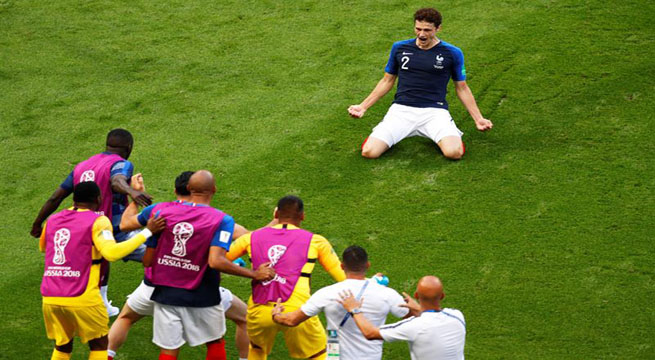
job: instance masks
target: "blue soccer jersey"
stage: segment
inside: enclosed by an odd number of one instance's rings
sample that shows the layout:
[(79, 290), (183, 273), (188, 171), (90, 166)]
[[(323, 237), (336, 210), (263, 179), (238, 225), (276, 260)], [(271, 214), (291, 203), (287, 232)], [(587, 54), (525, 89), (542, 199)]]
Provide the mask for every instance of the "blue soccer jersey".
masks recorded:
[(446, 100), (447, 85), (451, 78), (455, 81), (466, 81), (466, 74), (463, 54), (460, 49), (442, 40), (431, 49), (423, 50), (418, 47), (415, 38), (394, 43), (385, 69), (387, 73), (398, 76), (398, 84), (394, 102), (398, 104), (422, 108), (431, 107), (448, 109), (448, 104)]

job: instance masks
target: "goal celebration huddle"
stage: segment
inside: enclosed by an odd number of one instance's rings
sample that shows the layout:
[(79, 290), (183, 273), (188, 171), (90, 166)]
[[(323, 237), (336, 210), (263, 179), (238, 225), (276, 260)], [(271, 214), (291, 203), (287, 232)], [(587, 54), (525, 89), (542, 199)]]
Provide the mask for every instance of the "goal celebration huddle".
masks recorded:
[[(137, 173), (129, 158), (135, 142), (130, 131), (115, 128), (106, 135), (105, 150), (77, 164), (44, 204), (33, 223), (30, 235), (39, 238), (39, 249), (46, 254), (41, 290), (45, 332), (55, 345), (51, 359), (71, 359), (74, 336), (90, 347), (89, 359), (114, 359), (128, 338), (129, 329), (146, 316), (152, 317), (152, 341), (159, 349), (159, 360), (177, 359), (183, 346), (206, 346), (206, 359), (227, 359), (225, 340), (234, 341), (238, 352), (228, 358), (266, 359), (272, 351), (277, 334), (282, 333), (289, 357), (304, 359), (382, 359), (384, 342), (406, 341), (412, 359), (463, 359), (466, 330), (464, 315), (457, 309), (444, 307), (445, 289), (440, 278), (428, 274), (418, 279), (415, 294), (399, 293), (382, 281), (384, 274), (376, 274), (364, 247), (353, 244), (337, 255), (328, 239), (301, 227), (306, 215), (303, 199), (278, 193), (271, 221), (256, 229), (247, 229), (211, 203), (221, 202), (217, 192), (217, 178), (209, 171), (201, 169), (170, 175), (170, 198), (156, 203), (147, 191), (148, 176)], [(362, 145), (361, 156), (374, 159), (408, 136), (429, 137), (448, 159), (459, 160), (465, 152), (462, 136), (448, 110), (445, 90), (452, 77), (457, 95), (481, 132), (492, 128), (492, 122), (483, 117), (467, 84), (463, 51), (435, 36), (441, 28), (441, 13), (427, 7), (414, 13), (415, 38), (394, 43), (382, 79), (361, 103), (348, 108), (349, 116), (360, 118), (398, 82), (394, 103)], [(111, 280), (111, 262), (123, 259), (143, 263), (143, 277), (134, 279), (134, 290), (120, 309), (107, 295)], [(244, 278), (251, 283), (251, 293), (243, 300), (221, 285), (221, 273)], [(311, 278), (317, 264), (332, 277), (334, 284), (320, 289), (311, 289)], [(235, 322), (236, 334), (226, 334), (226, 319)], [(63, 200), (72, 195), (73, 205), (57, 212)], [(325, 313), (327, 327), (321, 323), (318, 314)], [(389, 314), (397, 320), (386, 324)], [(109, 326), (110, 316), (117, 319)]]

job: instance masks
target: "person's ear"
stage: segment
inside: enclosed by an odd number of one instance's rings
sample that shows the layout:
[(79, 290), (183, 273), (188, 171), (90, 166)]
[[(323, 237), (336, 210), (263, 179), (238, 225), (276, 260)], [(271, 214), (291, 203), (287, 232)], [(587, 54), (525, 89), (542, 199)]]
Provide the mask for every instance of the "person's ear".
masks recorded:
[(370, 265), (370, 261), (367, 261), (366, 266), (367, 271), (369, 269), (371, 264)]
[(445, 297), (445, 293), (444, 291), (441, 295), (440, 300), (443, 300)]
[(305, 220), (305, 215), (304, 211), (301, 215), (300, 220), (303, 221)]
[(346, 271), (345, 270), (345, 268), (342, 262), (340, 265), (342, 270)]

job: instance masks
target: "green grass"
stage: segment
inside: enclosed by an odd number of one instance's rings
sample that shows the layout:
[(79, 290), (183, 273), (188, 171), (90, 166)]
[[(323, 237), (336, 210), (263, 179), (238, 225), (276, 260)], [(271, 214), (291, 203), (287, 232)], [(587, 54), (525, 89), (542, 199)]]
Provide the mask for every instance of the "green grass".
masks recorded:
[[(411, 292), (420, 276), (433, 273), (443, 278), (447, 290), (446, 306), (462, 309), (467, 319), (466, 357), (477, 359), (650, 359), (655, 357), (654, 207), (655, 161), (653, 102), (655, 65), (655, 4), (647, 1), (451, 1), (437, 4), (445, 19), (440, 37), (464, 50), (470, 85), (483, 113), (496, 124), (491, 133), (479, 134), (457, 98), (450, 96), (451, 112), (465, 134), (467, 153), (461, 162), (446, 161), (429, 141), (417, 138), (405, 140), (375, 162), (361, 159), (357, 148), (392, 102), (389, 94), (359, 120), (347, 118), (346, 107), (362, 100), (382, 75), (391, 42), (412, 37), (411, 11), (426, 4), (412, 1), (169, 1), (164, 3), (143, 1), (45, 2), (0, 0), (0, 141), (5, 168), (0, 175), (0, 317), (0, 359), (47, 358), (52, 348), (42, 324), (39, 288), (43, 260), (28, 232), (38, 209), (76, 163), (101, 150), (106, 132), (114, 127), (127, 127), (137, 138), (132, 159), (157, 201), (171, 199), (172, 178), (182, 170), (206, 168), (218, 175), (220, 190), (214, 203), (250, 229), (266, 223), (277, 199), (290, 192), (301, 196), (307, 203), (306, 227), (329, 238), (339, 253), (351, 243), (368, 248), (374, 269), (388, 274), (395, 289)], [(135, 326), (118, 359), (155, 358), (150, 319)], [(138, 284), (141, 272), (137, 264), (120, 262), (113, 266), (110, 296), (119, 304)], [(226, 277), (224, 283), (243, 299), (250, 289), (246, 279)], [(406, 344), (386, 344), (384, 359), (407, 359)], [(329, 278), (317, 269), (313, 289), (329, 284)], [(204, 348), (183, 349), (183, 358), (201, 358)], [(280, 341), (271, 359), (288, 358)], [(227, 335), (230, 357), (235, 357), (231, 324)], [(78, 343), (75, 359), (85, 358), (86, 347)]]

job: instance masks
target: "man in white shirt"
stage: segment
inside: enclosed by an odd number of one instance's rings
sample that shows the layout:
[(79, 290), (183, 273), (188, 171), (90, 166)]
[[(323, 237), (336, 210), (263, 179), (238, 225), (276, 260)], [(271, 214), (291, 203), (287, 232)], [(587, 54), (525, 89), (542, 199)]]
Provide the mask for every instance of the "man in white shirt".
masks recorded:
[(284, 307), (278, 303), (272, 313), (273, 321), (279, 324), (287, 326), (295, 326), (324, 310), (328, 323), (328, 330), (337, 330), (340, 352), (340, 360), (380, 360), (382, 356), (382, 348), (383, 344), (382, 340), (370, 341), (366, 340), (350, 316), (338, 302), (339, 294), (344, 291), (350, 291), (357, 294), (359, 299), (366, 298), (366, 302), (361, 308), (361, 312), (369, 321), (377, 326), (383, 325), (389, 312), (399, 318), (406, 316), (409, 312), (401, 295), (394, 290), (378, 284), (375, 280), (366, 278), (366, 273), (370, 265), (366, 252), (362, 247), (352, 246), (345, 250), (342, 256), (342, 266), (346, 275), (346, 280), (320, 289), (299, 309), (292, 312), (283, 313)]
[(425, 276), (419, 280), (414, 296), (419, 300), (418, 304), (412, 299), (406, 297), (412, 317), (393, 324), (378, 327), (371, 323), (361, 314), (362, 300), (357, 300), (350, 289), (340, 293), (341, 298), (340, 302), (347, 311), (351, 314), (357, 325), (366, 338), (370, 340), (382, 340), (391, 342), (401, 340), (408, 341), (412, 360), (444, 360), (463, 360), (466, 329), (463, 315), (458, 309), (442, 308), (440, 304), (444, 297), (443, 286), (439, 278), (432, 276)]

